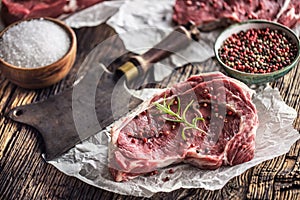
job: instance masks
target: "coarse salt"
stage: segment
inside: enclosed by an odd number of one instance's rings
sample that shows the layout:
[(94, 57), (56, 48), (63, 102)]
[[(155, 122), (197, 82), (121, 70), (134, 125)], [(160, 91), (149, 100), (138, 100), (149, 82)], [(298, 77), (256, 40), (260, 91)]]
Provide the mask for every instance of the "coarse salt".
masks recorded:
[(32, 19), (34, 20), (26, 21), (22, 22), (12, 27), (6, 31), (0, 39), (0, 58), (9, 63), (15, 66), (27, 68), (34, 68), (48, 65), (53, 63), (61, 58), (66, 54), (70, 47), (70, 39), (66, 31), (61, 27), (53, 22), (43, 19)]

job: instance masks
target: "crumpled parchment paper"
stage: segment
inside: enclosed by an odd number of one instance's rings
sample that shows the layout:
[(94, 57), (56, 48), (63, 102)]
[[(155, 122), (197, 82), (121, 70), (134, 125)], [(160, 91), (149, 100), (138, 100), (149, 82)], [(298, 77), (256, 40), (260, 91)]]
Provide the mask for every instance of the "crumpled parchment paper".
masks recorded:
[[(294, 128), (292, 124), (297, 114), (295, 110), (284, 103), (280, 96), (278, 90), (268, 87), (254, 96), (254, 102), (258, 110), (260, 124), (257, 131), (256, 142), (256, 150), (254, 159), (246, 163), (231, 167), (222, 167), (216, 170), (200, 170), (187, 164), (183, 164), (169, 167), (175, 170), (175, 174), (168, 174), (168, 168), (161, 169), (157, 175), (148, 177), (142, 177), (123, 183), (118, 183), (113, 181), (107, 168), (107, 152), (108, 136), (110, 127), (91, 137), (79, 144), (62, 156), (49, 162), (64, 173), (77, 178), (87, 183), (106, 190), (121, 194), (149, 197), (155, 193), (160, 191), (167, 192), (175, 190), (179, 188), (203, 188), (211, 190), (221, 189), (231, 178), (239, 175), (248, 169), (266, 160), (270, 159), (288, 152), (292, 144), (298, 140), (300, 136)], [(132, 0), (114, 0), (97, 4), (89, 8), (66, 17), (62, 15), (62, 19), (70, 26), (74, 28), (78, 28), (88, 26), (96, 26), (108, 20), (108, 24), (112, 26), (120, 35), (126, 47), (130, 50), (136, 53), (142, 53), (153, 46), (174, 29), (174, 27), (171, 23), (172, 6), (176, 0), (154, 0), (150, 1)], [(208, 58), (213, 56), (212, 46), (220, 31), (215, 31), (207, 33), (201, 33), (201, 41), (195, 42), (189, 47), (181, 51), (171, 58), (159, 64), (166, 66), (180, 66), (185, 63), (195, 61), (200, 62)], [(154, 71), (158, 81), (169, 74), (173, 70), (159, 67)], [(138, 94), (140, 97), (149, 98), (153, 93), (158, 91), (155, 89), (148, 89)], [(300, 36), (300, 25), (293, 30)], [(161, 180), (166, 176), (170, 177), (170, 181), (165, 182)], [(0, 30), (4, 27), (0, 21)]]
[[(246, 163), (231, 167), (222, 167), (219, 169), (211, 171), (200, 170), (187, 164), (182, 164), (170, 167), (175, 170), (174, 174), (168, 174), (168, 168), (160, 170), (156, 176), (146, 177), (140, 177), (125, 183), (118, 183), (113, 181), (107, 168), (107, 152), (108, 136), (110, 127), (80, 144), (58, 159), (49, 162), (63, 172), (71, 176), (74, 176), (87, 183), (106, 190), (122, 194), (148, 197), (159, 191), (167, 192), (181, 188), (203, 188), (213, 190), (220, 189), (232, 178), (242, 173), (248, 169), (264, 161), (283, 154), (289, 151), (291, 145), (300, 138), (298, 132), (293, 129), (292, 123), (297, 114), (293, 108), (289, 107), (283, 102), (277, 89), (273, 89), (269, 87), (258, 93), (254, 100), (258, 110), (260, 125), (257, 132), (256, 141), (256, 150), (254, 159)], [(143, 1), (137, 0), (123, 0), (119, 1), (111, 1), (95, 5), (95, 6), (77, 13), (65, 19), (66, 23), (75, 28), (79, 28), (85, 26), (94, 26), (104, 22), (108, 19), (107, 23), (115, 29), (124, 42), (126, 48), (136, 53), (143, 53), (157, 43), (174, 29), (171, 20), (172, 10), (175, 0), (162, 1), (162, 0)], [(213, 51), (213, 44), (220, 31), (216, 30), (208, 33), (201, 33), (201, 40), (198, 42), (194, 42), (187, 48), (177, 53), (169, 59), (164, 60), (156, 65), (155, 72), (156, 80), (161, 80), (173, 70), (164, 66), (180, 66), (189, 62), (200, 62), (214, 56)], [(150, 97), (156, 89), (147, 90), (138, 95), (146, 99)], [(170, 181), (164, 182), (161, 179), (167, 176), (170, 177)], [(299, 36), (300, 31), (300, 25), (295, 30)]]
[[(175, 27), (172, 23), (172, 7), (176, 0), (153, 0), (149, 1), (131, 0), (114, 0), (97, 4), (87, 9), (83, 10), (68, 17), (64, 21), (70, 26), (74, 28), (78, 28), (86, 26), (93, 26), (98, 25), (104, 22), (108, 19), (107, 24), (114, 28), (124, 43), (127, 49), (135, 53), (142, 54), (159, 42), (170, 33)], [(199, 42), (194, 41), (186, 48), (185, 48), (166, 59), (154, 65), (155, 76), (155, 80), (159, 81), (171, 73), (173, 69), (172, 67), (181, 66), (184, 64), (192, 62), (200, 62), (214, 56), (213, 47), (214, 41), (220, 31), (218, 30), (207, 33), (201, 33), (201, 38)]]
[[(174, 6), (176, 0), (153, 0), (149, 1), (131, 0), (126, 0), (124, 4), (120, 7), (119, 11), (108, 20), (106, 23), (113, 27), (120, 36), (128, 50), (140, 54), (145, 52), (159, 42), (170, 33), (174, 30), (175, 27), (172, 23), (173, 4)], [(220, 31), (217, 30), (206, 33), (201, 32), (201, 38), (198, 42), (194, 41), (187, 47), (175, 53), (171, 56), (159, 62), (159, 64), (154, 65), (155, 76), (155, 80), (159, 81), (172, 72), (171, 68), (161, 67), (161, 64), (165, 66), (173, 66), (171, 67), (181, 66), (187, 63), (196, 62), (200, 62), (206, 60), (214, 55), (213, 46), (215, 39)]]
[[(211, 190), (221, 189), (230, 179), (241, 174), (248, 169), (266, 160), (270, 159), (288, 152), (292, 144), (296, 142), (300, 137), (298, 133), (293, 127), (292, 123), (297, 115), (296, 111), (292, 108), (285, 104), (280, 95), (278, 89), (273, 89), (269, 86), (262, 91), (256, 94), (253, 100), (257, 108), (260, 124), (257, 131), (255, 156), (251, 161), (239, 165), (228, 167), (222, 167), (216, 170), (202, 170), (187, 164), (180, 164), (159, 170), (159, 174), (147, 177), (142, 176), (127, 182), (120, 183), (113, 181), (107, 167), (108, 139), (110, 127), (91, 137), (75, 147), (62, 156), (49, 162), (64, 173), (71, 176), (74, 176), (87, 183), (106, 190), (121, 194), (139, 196), (149, 197), (157, 192), (167, 192), (182, 188), (203, 188)], [(149, 94), (158, 91), (153, 89), (148, 92), (146, 88), (140, 95), (149, 98)], [(171, 168), (175, 170), (175, 174), (169, 174), (167, 170)], [(171, 179), (165, 183), (162, 179), (168, 176)]]
[(118, 12), (119, 8), (124, 4), (124, 0), (115, 0), (111, 1), (105, 1), (94, 5), (85, 9), (74, 14), (69, 15), (68, 17), (63, 16), (59, 17), (69, 26), (73, 28), (90, 27), (91, 27), (99, 25), (104, 22), (110, 17)]

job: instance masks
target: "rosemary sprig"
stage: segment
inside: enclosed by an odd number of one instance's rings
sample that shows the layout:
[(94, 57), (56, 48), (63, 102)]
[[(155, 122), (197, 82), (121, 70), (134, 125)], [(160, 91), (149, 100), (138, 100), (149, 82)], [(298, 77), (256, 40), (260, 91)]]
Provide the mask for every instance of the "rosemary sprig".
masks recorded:
[(205, 134), (207, 133), (198, 127), (197, 126), (197, 122), (200, 121), (204, 121), (204, 119), (205, 118), (196, 116), (196, 117), (192, 119), (192, 122), (188, 122), (186, 118), (186, 114), (188, 110), (191, 106), (193, 104), (194, 100), (190, 100), (192, 101), (186, 106), (181, 115), (181, 104), (180, 99), (181, 98), (177, 97), (177, 111), (176, 113), (170, 109), (172, 104), (173, 106), (174, 100), (173, 98), (170, 103), (167, 104), (166, 99), (165, 97), (162, 104), (161, 104), (157, 102), (154, 102), (154, 104), (158, 110), (162, 111), (165, 114), (175, 117), (174, 119), (172, 118), (164, 117), (165, 120), (174, 122), (183, 123), (185, 126), (182, 130), (181, 134), (183, 139), (186, 140), (185, 131), (189, 129), (195, 129)]

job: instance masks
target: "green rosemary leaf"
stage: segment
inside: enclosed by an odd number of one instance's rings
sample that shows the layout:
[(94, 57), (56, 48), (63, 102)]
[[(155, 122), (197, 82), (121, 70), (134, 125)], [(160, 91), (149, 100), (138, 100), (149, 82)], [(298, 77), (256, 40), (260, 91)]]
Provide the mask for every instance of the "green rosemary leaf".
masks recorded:
[(171, 103), (167, 103), (169, 104), (167, 105), (169, 110), (171, 110), (170, 106), (173, 104), (174, 100), (173, 98), (170, 102)]
[(163, 119), (165, 119), (166, 121), (179, 122), (177, 123), (183, 122), (181, 120), (168, 118), (167, 117), (163, 117)]
[(200, 121), (204, 121), (206, 120), (202, 117), (198, 117), (198, 116), (194, 118), (192, 122), (194, 126), (197, 126), (197, 122)]
[(172, 111), (172, 110), (165, 107), (157, 102), (154, 102), (154, 104), (157, 108), (159, 110), (166, 114), (170, 114), (169, 115), (177, 117), (177, 114)]
[(185, 121), (187, 121), (186, 118), (186, 113), (192, 104), (193, 104), (194, 100), (191, 100), (191, 101), (186, 107), (183, 112), (182, 117)]
[(197, 121), (197, 116), (198, 118), (197, 114), (195, 118), (193, 118), (192, 123), (194, 125), (196, 125)]
[(196, 117), (196, 119), (195, 117), (196, 121), (204, 121), (206, 120), (202, 117)]
[(177, 110), (177, 114), (180, 115), (181, 109), (181, 103), (179, 95), (177, 98), (177, 103), (178, 107)]
[(163, 106), (166, 107), (166, 94), (164, 95)]
[(158, 103), (159, 102), (154, 102), (154, 104), (157, 108), (158, 109), (164, 112), (168, 112), (168, 109), (164, 106)]
[(183, 140), (187, 141), (186, 140), (185, 131), (186, 127), (182, 129), (182, 133), (181, 133)]

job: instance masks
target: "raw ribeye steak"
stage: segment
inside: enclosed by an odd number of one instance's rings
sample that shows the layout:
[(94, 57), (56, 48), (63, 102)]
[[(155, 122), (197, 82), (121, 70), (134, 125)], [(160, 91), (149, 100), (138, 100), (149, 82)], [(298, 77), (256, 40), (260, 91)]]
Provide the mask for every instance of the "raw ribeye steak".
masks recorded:
[(105, 0), (2, 0), (1, 16), (4, 22), (7, 24), (23, 19), (35, 17), (57, 17), (65, 13), (69, 13), (77, 11), (88, 7)]
[(255, 136), (258, 123), (257, 111), (254, 105), (251, 101), (253, 91), (244, 84), (234, 79), (228, 77), (218, 72), (191, 76), (188, 80), (176, 84), (172, 87), (165, 90), (161, 93), (156, 95), (151, 99), (145, 102), (133, 112), (116, 123), (111, 130), (111, 142), (109, 146), (109, 153), (108, 158), (110, 171), (115, 181), (124, 181), (156, 170), (179, 162), (189, 163), (201, 169), (216, 169), (223, 165), (236, 165), (250, 160), (254, 157), (255, 141)]
[(250, 19), (264, 19), (278, 22), (292, 28), (300, 21), (300, 0), (176, 0), (174, 7), (173, 19), (176, 23), (181, 24), (185, 24), (191, 21), (195, 22), (198, 26), (202, 26), (202, 29), (211, 30), (221, 26), (225, 26), (231, 23), (244, 21)]

